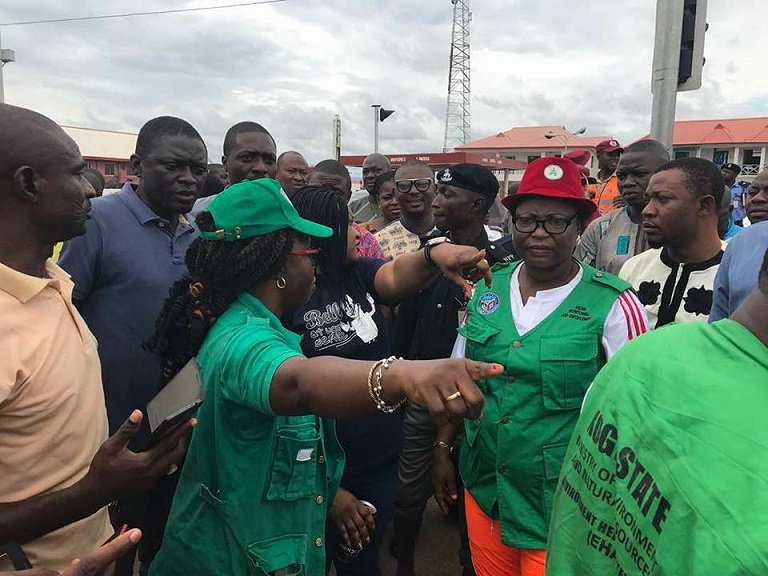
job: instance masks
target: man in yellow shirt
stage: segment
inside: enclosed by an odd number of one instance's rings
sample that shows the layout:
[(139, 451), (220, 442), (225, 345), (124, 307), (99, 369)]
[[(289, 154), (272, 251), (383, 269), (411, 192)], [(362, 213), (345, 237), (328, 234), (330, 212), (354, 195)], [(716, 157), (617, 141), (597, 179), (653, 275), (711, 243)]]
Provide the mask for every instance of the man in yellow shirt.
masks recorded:
[[(89, 187), (82, 174), (86, 166), (76, 145), (52, 120), (26, 109), (0, 104), (0, 269), (0, 359), (0, 543), (16, 542), (34, 567), (63, 571), (74, 557), (83, 557), (104, 542), (113, 532), (105, 505), (117, 498), (149, 487), (184, 455), (183, 436), (189, 431), (189, 422), (166, 437), (153, 449), (136, 455), (126, 446), (139, 428), (143, 415), (135, 410), (115, 434), (107, 439), (107, 424), (96, 341), (72, 303), (73, 282), (51, 259), (54, 245), (83, 233), (91, 204), (86, 196)], [(12, 568), (9, 559), (0, 557), (0, 573)]]

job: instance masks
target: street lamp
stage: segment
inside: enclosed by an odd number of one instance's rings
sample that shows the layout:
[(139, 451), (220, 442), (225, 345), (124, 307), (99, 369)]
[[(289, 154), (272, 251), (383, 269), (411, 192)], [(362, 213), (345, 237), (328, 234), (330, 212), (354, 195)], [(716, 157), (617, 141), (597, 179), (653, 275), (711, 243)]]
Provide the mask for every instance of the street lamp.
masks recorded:
[(379, 123), (383, 121), (390, 116), (396, 111), (382, 108), (380, 104), (370, 106), (374, 109), (374, 152), (377, 153), (379, 152)]
[(564, 128), (564, 132), (556, 133), (551, 130), (543, 136), (549, 140), (555, 138), (563, 138), (564, 153), (568, 152), (568, 137), (583, 134), (587, 131), (586, 127), (582, 127), (574, 132), (571, 132)]
[(2, 45), (0, 40), (0, 103), (4, 103), (3, 69), (6, 63), (15, 61), (15, 54), (14, 50), (1, 48)]

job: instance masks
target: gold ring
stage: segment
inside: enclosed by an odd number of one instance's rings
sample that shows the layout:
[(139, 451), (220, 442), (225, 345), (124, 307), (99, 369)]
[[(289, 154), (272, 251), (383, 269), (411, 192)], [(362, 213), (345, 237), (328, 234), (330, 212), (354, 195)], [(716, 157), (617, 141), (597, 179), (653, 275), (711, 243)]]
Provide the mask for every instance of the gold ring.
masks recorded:
[(461, 391), (457, 390), (457, 391), (447, 397), (446, 396), (446, 401), (450, 401), (458, 398), (462, 396), (462, 395)]

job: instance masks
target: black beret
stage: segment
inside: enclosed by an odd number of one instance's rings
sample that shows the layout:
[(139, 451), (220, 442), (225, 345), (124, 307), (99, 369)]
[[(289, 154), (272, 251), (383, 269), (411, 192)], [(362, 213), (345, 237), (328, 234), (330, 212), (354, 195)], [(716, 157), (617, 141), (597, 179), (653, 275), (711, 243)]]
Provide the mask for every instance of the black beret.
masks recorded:
[(741, 173), (742, 168), (738, 165), (734, 163), (727, 163), (723, 165), (722, 165), (721, 169), (725, 170), (729, 170), (734, 172), (737, 174)]
[(435, 183), (439, 186), (443, 184), (469, 190), (490, 198), (494, 197), (498, 194), (499, 188), (499, 181), (489, 169), (481, 165), (466, 163), (460, 163), (448, 167), (438, 172)]

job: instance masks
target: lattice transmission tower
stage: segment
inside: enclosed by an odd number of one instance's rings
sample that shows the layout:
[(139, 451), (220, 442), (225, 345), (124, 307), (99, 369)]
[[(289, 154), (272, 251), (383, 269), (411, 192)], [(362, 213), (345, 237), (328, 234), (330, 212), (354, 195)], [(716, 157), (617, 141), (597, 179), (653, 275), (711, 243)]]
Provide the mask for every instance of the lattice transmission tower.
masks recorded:
[(472, 17), (470, 9), (470, 0), (450, 0), (454, 8), (448, 84), (448, 91), (445, 124), (444, 153), (458, 145), (468, 143), (470, 139), (470, 99), (470, 24)]

